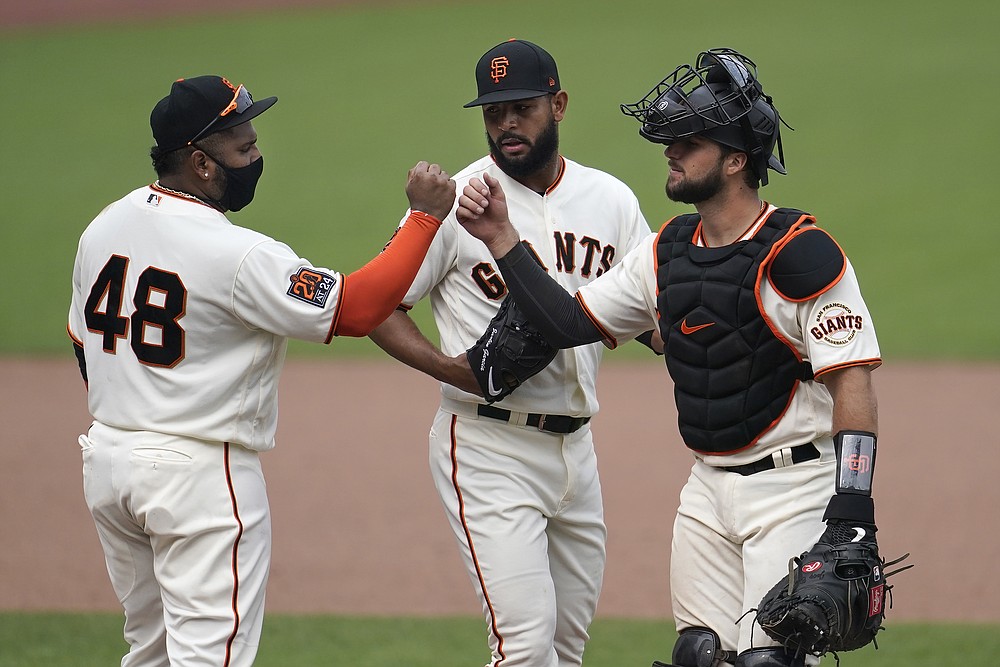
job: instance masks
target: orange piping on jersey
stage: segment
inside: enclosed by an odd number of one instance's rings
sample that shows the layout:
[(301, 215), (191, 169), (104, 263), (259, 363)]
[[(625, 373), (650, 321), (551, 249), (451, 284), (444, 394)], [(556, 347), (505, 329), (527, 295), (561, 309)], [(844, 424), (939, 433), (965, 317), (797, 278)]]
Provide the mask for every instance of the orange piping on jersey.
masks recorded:
[(605, 345), (610, 349), (614, 349), (618, 346), (618, 342), (614, 336), (610, 334), (598, 320), (589, 308), (581, 295), (578, 293), (574, 296), (588, 318), (600, 333), (605, 342)]
[(455, 434), (458, 417), (454, 414), (451, 419), (450, 436), (451, 448), (452, 482), (458, 504), (458, 512), (472, 560), (483, 595), (484, 600), (490, 616), (490, 630), (497, 639), (497, 653), (502, 657), (497, 666), (507, 659), (503, 649), (504, 640), (498, 629), (495, 611), (489, 595), (481, 567), (479, 563), (471, 532), (466, 522), (464, 499), (458, 479), (458, 463), (457, 456), (458, 442)]
[(566, 166), (565, 159), (559, 154), (559, 170), (557, 175), (553, 182), (546, 190), (544, 194), (546, 195), (551, 194), (560, 183), (565, 173)]
[(69, 327), (69, 324), (67, 324), (66, 331), (68, 335), (71, 339), (73, 343), (83, 348), (83, 342), (75, 336)]
[(771, 270), (772, 266), (769, 262), (767, 269), (767, 276), (770, 283), (775, 292), (785, 300), (790, 302), (797, 303), (808, 301), (819, 296), (838, 284), (845, 274), (847, 266), (846, 255), (835, 239), (831, 235), (821, 228), (812, 226), (801, 227), (793, 233), (786, 236), (778, 245), (778, 252), (794, 237), (811, 230), (817, 230), (822, 232), (828, 236), (837, 246), (841, 253), (845, 258), (844, 264), (838, 276), (826, 286), (811, 295), (798, 299), (794, 299), (787, 296), (778, 289), (771, 277)]
[(342, 311), (342, 307), (344, 303), (344, 299), (347, 289), (346, 279), (345, 281), (342, 275), (341, 284), (340, 297), (336, 306), (332, 319), (331, 324), (323, 344), (329, 344), (337, 333), (337, 329)]
[(393, 312), (406, 294), (418, 271), (441, 223), (437, 218), (419, 211), (411, 211), (404, 224), (382, 252), (359, 269), (342, 278), (340, 306), (333, 328), (334, 335), (344, 335), (356, 337), (365, 337)]
[(881, 358), (872, 358), (841, 363), (826, 367), (814, 372), (815, 379), (819, 379), (821, 376), (830, 372), (857, 366), (870, 366), (872, 370), (878, 368), (882, 363)]
[(244, 526), (239, 513), (238, 503), (233, 483), (230, 462), (230, 442), (224, 442), (224, 465), (227, 484), (231, 500), (234, 517), (238, 525), (238, 529), (232, 549), (232, 561), (233, 583), (232, 606), (234, 617), (233, 630), (226, 643), (226, 650), (223, 667), (228, 667), (231, 663), (232, 645), (238, 634), (241, 620), (238, 603), (239, 585), (240, 580), (239, 576), (238, 559), (239, 547), (244, 531)]

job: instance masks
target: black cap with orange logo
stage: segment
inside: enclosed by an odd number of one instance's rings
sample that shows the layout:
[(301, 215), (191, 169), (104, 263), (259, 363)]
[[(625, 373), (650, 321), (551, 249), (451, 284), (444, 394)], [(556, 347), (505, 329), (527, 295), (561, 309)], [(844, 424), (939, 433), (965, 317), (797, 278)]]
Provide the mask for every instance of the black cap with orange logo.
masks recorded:
[(276, 96), (255, 101), (243, 85), (235, 86), (226, 79), (215, 74), (175, 80), (171, 87), (170, 94), (159, 101), (151, 112), (150, 123), (154, 139), (162, 152), (172, 151), (191, 144), (204, 137), (249, 121), (265, 111), (277, 101)]
[(560, 86), (556, 63), (550, 54), (535, 44), (523, 40), (511, 39), (492, 48), (481, 57), (476, 67), (476, 76), (479, 97), (463, 106), (466, 108), (501, 102), (532, 98), (560, 91)]

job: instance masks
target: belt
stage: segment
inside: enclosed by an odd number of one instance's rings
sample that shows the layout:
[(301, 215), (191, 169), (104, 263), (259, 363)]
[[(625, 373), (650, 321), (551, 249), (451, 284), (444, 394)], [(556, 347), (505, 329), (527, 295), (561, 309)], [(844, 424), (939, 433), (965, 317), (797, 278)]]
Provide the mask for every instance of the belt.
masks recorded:
[[(565, 415), (548, 415), (528, 412), (525, 423), (526, 426), (535, 427), (542, 431), (558, 434), (569, 434), (574, 432), (590, 421), (590, 417), (573, 417)], [(508, 410), (488, 405), (479, 404), (477, 408), (478, 415), (507, 422), (511, 419), (513, 413)]]
[(785, 467), (795, 464), (820, 458), (820, 452), (812, 442), (791, 448), (785, 448), (759, 460), (746, 464), (735, 466), (721, 466), (720, 469), (729, 472), (733, 472), (745, 476), (780, 467)]

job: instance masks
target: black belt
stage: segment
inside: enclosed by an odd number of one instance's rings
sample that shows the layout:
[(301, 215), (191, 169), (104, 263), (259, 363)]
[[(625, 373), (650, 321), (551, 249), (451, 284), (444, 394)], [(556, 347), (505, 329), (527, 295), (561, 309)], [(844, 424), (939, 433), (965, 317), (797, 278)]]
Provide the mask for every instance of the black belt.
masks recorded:
[[(776, 467), (772, 456), (767, 456), (759, 460), (746, 464), (735, 466), (723, 466), (719, 468), (725, 471), (737, 473), (745, 476), (772, 469)], [(820, 453), (813, 443), (809, 443), (791, 448), (791, 458), (792, 464), (795, 464), (820, 458)]]
[[(543, 431), (558, 434), (569, 434), (574, 432), (590, 421), (590, 417), (573, 417), (565, 415), (549, 415), (534, 413), (528, 413), (526, 422), (526, 426), (535, 427)], [(507, 422), (509, 422), (513, 412), (509, 410), (481, 404), (477, 409), (478, 415)]]

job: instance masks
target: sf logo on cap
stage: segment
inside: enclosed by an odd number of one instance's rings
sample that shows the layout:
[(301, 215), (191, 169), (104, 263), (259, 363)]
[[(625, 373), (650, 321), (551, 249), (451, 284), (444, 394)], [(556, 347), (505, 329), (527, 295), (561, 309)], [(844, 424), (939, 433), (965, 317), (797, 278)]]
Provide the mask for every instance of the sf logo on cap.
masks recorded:
[(509, 63), (508, 59), (505, 55), (492, 59), (490, 73), (495, 83), (499, 83), (500, 79), (504, 78), (507, 74), (507, 67)]

